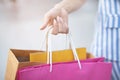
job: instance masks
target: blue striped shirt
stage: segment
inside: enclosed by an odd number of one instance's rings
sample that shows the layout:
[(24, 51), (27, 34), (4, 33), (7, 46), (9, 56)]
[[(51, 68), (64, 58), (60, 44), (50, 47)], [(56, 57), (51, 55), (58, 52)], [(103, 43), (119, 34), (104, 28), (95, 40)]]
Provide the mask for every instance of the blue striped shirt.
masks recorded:
[(101, 57), (101, 56), (111, 60), (115, 60), (120, 61), (120, 0), (99, 0), (98, 15), (97, 23), (96, 28), (96, 32), (95, 36), (91, 49), (92, 51), (91, 52), (97, 57)]

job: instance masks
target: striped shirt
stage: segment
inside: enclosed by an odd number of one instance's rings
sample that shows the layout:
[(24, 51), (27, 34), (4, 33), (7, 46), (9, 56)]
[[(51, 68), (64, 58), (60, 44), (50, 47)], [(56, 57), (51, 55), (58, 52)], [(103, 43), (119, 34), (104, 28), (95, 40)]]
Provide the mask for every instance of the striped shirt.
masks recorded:
[(105, 57), (107, 59), (120, 61), (120, 0), (99, 0), (98, 15), (96, 27), (96, 31), (95, 29), (96, 32), (94, 40), (91, 48), (91, 52), (97, 57)]

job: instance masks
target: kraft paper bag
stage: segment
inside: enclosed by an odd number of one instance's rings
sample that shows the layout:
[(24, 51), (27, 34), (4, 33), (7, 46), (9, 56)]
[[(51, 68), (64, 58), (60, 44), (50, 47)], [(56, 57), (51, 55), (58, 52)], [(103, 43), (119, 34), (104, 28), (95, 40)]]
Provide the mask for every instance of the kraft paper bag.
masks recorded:
[(29, 55), (30, 57), (30, 53), (37, 52), (41, 52), (37, 50), (26, 50), (14, 49), (10, 49), (8, 55), (7, 65), (6, 70), (5, 76), (5, 80), (17, 80), (16, 77), (16, 73), (18, 69), (29, 66), (41, 64), (40, 62), (30, 62)]

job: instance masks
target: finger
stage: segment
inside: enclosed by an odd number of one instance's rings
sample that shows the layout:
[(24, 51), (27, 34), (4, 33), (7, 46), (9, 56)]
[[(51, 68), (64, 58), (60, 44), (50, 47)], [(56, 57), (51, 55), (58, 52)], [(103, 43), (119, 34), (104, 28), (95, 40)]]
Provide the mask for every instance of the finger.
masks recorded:
[(53, 19), (50, 19), (48, 25), (46, 26), (50, 27), (49, 26), (53, 25)]
[(48, 17), (46, 17), (44, 21), (44, 24), (42, 25), (40, 29), (42, 30), (46, 28), (48, 25), (50, 21), (50, 18)]
[(67, 24), (68, 23), (64, 23), (65, 29), (66, 30), (65, 33), (66, 35), (69, 31), (69, 28)]
[(68, 32), (68, 27), (66, 23), (62, 21), (64, 20), (60, 17), (60, 21), (62, 25), (61, 29), (62, 28), (61, 34), (62, 33), (63, 33), (67, 34)]
[(58, 33), (58, 24), (56, 20), (54, 19), (53, 23), (53, 27), (52, 34), (57, 35)]
[(59, 29), (59, 33), (62, 33), (63, 30), (62, 27), (63, 29), (62, 25), (63, 25), (61, 21), (59, 16), (57, 16), (58, 27)]
[(61, 30), (60, 33), (64, 33), (65, 29), (64, 31), (65, 27), (64, 29), (64, 23), (62, 18), (60, 16), (59, 18), (61, 26), (60, 29)]

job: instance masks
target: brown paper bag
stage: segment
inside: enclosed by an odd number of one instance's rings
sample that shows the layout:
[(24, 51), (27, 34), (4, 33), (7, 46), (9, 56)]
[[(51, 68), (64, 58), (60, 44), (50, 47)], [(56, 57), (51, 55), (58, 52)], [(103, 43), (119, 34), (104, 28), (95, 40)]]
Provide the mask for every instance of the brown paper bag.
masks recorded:
[(22, 50), (14, 49), (10, 49), (9, 53), (8, 54), (8, 58), (6, 71), (5, 76), (5, 80), (17, 80), (15, 79), (16, 77), (16, 73), (19, 68), (30, 66), (34, 65), (41, 64), (40, 62), (30, 62), (29, 59), (29, 54), (32, 53), (36, 52), (40, 52), (41, 51), (33, 50)]

